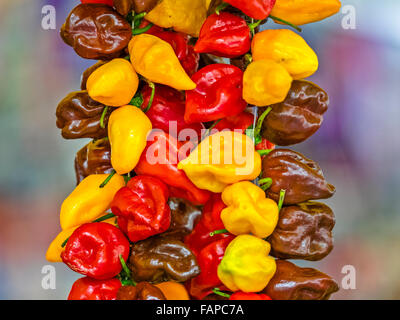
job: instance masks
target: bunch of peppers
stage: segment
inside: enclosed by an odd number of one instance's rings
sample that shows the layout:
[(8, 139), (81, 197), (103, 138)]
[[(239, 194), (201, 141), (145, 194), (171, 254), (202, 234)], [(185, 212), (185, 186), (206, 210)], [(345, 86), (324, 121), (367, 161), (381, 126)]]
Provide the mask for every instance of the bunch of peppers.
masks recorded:
[[(134, 0), (83, 0), (72, 10), (61, 30), (61, 37), (81, 58), (101, 60), (84, 72), (80, 91), (69, 94), (57, 107), (57, 125), (66, 139), (93, 138), (92, 142), (79, 151), (75, 163), (77, 186), (62, 204), (60, 214), (61, 231), (49, 246), (46, 256), (50, 262), (63, 262), (74, 271), (83, 275), (72, 287), (69, 300), (185, 300), (219, 296), (233, 300), (270, 300), (277, 295), (270, 285), (286, 278), (271, 252), (270, 239), (282, 243), (275, 230), (282, 232), (280, 212), (288, 204), (299, 204), (288, 199), (318, 199), (332, 196), (334, 190), (328, 185), (315, 196), (313, 183), (324, 186), (322, 173), (299, 155), (291, 156), (298, 166), (309, 165), (295, 178), (297, 185), (287, 180), (291, 170), (275, 171), (273, 160), (281, 155), (275, 144), (287, 145), (303, 141), (318, 130), (327, 106), (326, 92), (304, 79), (318, 71), (318, 59), (315, 53), (299, 34), (289, 29), (269, 29), (259, 32), (261, 26), (270, 20), (301, 31), (298, 25), (319, 21), (338, 12), (341, 4), (339, 0), (326, 0), (323, 4), (316, 0), (182, 0), (177, 7), (176, 1)], [(139, 270), (143, 255), (148, 251), (163, 255), (153, 244), (158, 244), (171, 254), (177, 249), (191, 264), (172, 266), (166, 276), (153, 276), (149, 270)], [(182, 242), (172, 234), (171, 198), (188, 201), (202, 211), (201, 218), (196, 220)], [(313, 196), (300, 197), (306, 184)], [(285, 246), (280, 246), (279, 255), (285, 257)], [(173, 273), (180, 271), (190, 277), (179, 277)], [(329, 294), (338, 289), (332, 283)], [(296, 189), (286, 191), (292, 184)]]

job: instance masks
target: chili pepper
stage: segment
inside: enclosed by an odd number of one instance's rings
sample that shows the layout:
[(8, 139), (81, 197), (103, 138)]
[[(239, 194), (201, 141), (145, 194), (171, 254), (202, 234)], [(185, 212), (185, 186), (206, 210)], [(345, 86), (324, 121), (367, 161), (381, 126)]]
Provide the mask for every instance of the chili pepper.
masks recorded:
[[(257, 151), (270, 150), (272, 150), (271, 151), (275, 149), (275, 145), (266, 139), (262, 139), (260, 143), (255, 146), (257, 147), (255, 147)], [(262, 160), (264, 157), (266, 156), (262, 156)]]
[(141, 282), (134, 286), (129, 286), (131, 285), (121, 287), (118, 291), (117, 296), (117, 300), (167, 300), (163, 293), (158, 287), (147, 282)]
[(277, 103), (282, 102), (288, 94), (293, 79), (284, 67), (272, 60), (260, 60), (251, 63), (244, 72), (243, 83), (243, 98), (248, 103), (257, 106), (266, 106)]
[(104, 213), (109, 207), (117, 191), (125, 185), (123, 177), (118, 175), (113, 176), (107, 185), (103, 188), (99, 188), (100, 185), (108, 176), (100, 173), (99, 175), (91, 175), (84, 179), (64, 201), (61, 207), (60, 220), (61, 228), (64, 230), (90, 222), (104, 214)]
[(241, 292), (237, 292), (233, 294), (232, 294), (229, 300), (268, 300), (272, 300), (268, 295), (264, 294), (250, 293)]
[(81, 80), (81, 90), (87, 90), (87, 85), (86, 87), (87, 81), (88, 79), (91, 74), (101, 66), (107, 63), (109, 61), (98, 61), (93, 65), (88, 68), (82, 73)]
[(294, 24), (301, 25), (319, 21), (322, 20), (339, 12), (342, 3), (338, 0), (326, 0), (322, 1), (316, 0), (293, 0), (289, 1), (285, 0), (276, 0), (276, 4), (272, 10), (271, 14), (285, 20), (289, 21)]
[(187, 152), (192, 143), (183, 143), (171, 136), (163, 132), (157, 131), (153, 131), (148, 139), (148, 143), (134, 171), (140, 175), (149, 175), (159, 179), (169, 186), (172, 197), (182, 198), (192, 202), (194, 204), (203, 204), (210, 198), (210, 192), (197, 188), (188, 178), (183, 170), (178, 169), (178, 165), (179, 159), (183, 159), (187, 157)]
[(129, 243), (122, 232), (118, 228), (107, 223), (89, 223), (81, 226), (74, 231), (68, 241), (64, 251), (61, 254), (61, 258), (66, 265), (74, 271), (98, 280), (104, 280), (114, 277), (120, 273), (122, 269), (120, 259), (120, 255), (126, 261), (129, 256)]
[(201, 28), (207, 16), (207, 4), (205, 0), (163, 0), (151, 11), (146, 15), (146, 19), (158, 26), (165, 28), (172, 28), (176, 31), (188, 34), (194, 37), (198, 37)]
[(121, 229), (128, 237), (132, 242), (136, 242), (157, 234), (165, 232), (170, 227), (171, 217), (170, 209), (167, 203), (169, 195), (168, 187), (158, 179), (148, 176), (141, 175), (133, 178), (129, 181), (126, 187), (124, 187), (117, 192), (111, 205), (111, 210), (118, 218), (118, 223)]
[(74, 8), (68, 17), (61, 29), (61, 36), (65, 43), (73, 47), (76, 53), (80, 56), (87, 59), (102, 59), (109, 60), (121, 56), (121, 52), (127, 47), (132, 35), (131, 25), (127, 22), (125, 18), (119, 14), (112, 8), (108, 5), (95, 3), (90, 3), (86, 4), (81, 4)]
[(315, 162), (307, 158), (301, 154), (287, 149), (276, 149), (263, 159), (263, 169), (262, 178), (272, 178), (272, 185), (267, 191), (267, 196), (278, 202), (280, 190), (286, 190), (286, 195), (284, 201), (285, 205), (300, 203), (310, 200), (324, 199), (332, 197), (335, 192), (335, 187), (327, 182), (319, 165)]
[(109, 120), (108, 129), (108, 134), (111, 146), (111, 160), (113, 168), (115, 169), (117, 173), (122, 175), (131, 172), (136, 166), (147, 143), (147, 137), (152, 129), (152, 125), (149, 119), (140, 109), (130, 105), (119, 108), (112, 113)]
[(139, 83), (139, 79), (131, 64), (126, 59), (115, 59), (101, 66), (90, 75), (87, 82), (87, 86), (88, 92), (91, 98), (104, 104), (104, 105), (118, 107), (126, 105), (132, 100), (138, 88)]
[(285, 68), (294, 79), (302, 79), (310, 76), (316, 72), (319, 64), (317, 55), (315, 53), (301, 36), (290, 30), (286, 29), (276, 29), (272, 30), (265, 30), (256, 34), (253, 39), (251, 44), (253, 59), (255, 61), (270, 59), (284, 66)]
[(266, 198), (265, 193), (261, 188), (248, 181), (244, 181), (229, 186), (222, 192), (222, 199), (227, 207), (221, 213), (221, 218), (226, 229), (231, 233), (236, 235), (245, 234), (252, 234), (257, 237), (264, 238), (272, 234), (278, 222), (279, 211), (276, 202), (270, 199)]
[(113, 0), (80, 0), (82, 4), (83, 3), (92, 3), (105, 4), (112, 7), (113, 5)]
[(179, 90), (193, 90), (197, 85), (189, 78), (179, 61), (173, 49), (169, 43), (155, 36), (148, 34), (142, 34), (132, 38), (129, 45), (130, 58), (133, 66), (137, 72), (149, 80), (156, 83), (164, 84)]
[(154, 285), (160, 289), (166, 298), (166, 300), (190, 300), (188, 293), (185, 287), (181, 284), (176, 282), (170, 281), (166, 282), (162, 282), (158, 284)]
[(193, 75), (192, 79), (197, 86), (194, 90), (186, 92), (186, 101), (185, 120), (187, 123), (202, 122), (208, 122), (240, 114), (247, 107), (247, 103), (242, 99), (242, 92), (243, 72), (238, 68), (234, 66), (226, 64), (213, 64), (203, 68)]
[[(187, 124), (184, 119), (185, 105), (184, 97), (181, 92), (163, 85), (156, 85), (155, 94), (152, 105), (146, 115), (150, 120), (152, 122), (153, 128), (163, 130), (179, 140), (198, 140), (201, 136), (204, 125), (201, 123)], [(152, 91), (150, 87), (146, 86), (142, 90), (143, 102), (142, 109), (148, 105), (150, 100)], [(197, 134), (193, 136), (192, 132), (184, 129), (191, 129)], [(176, 131), (173, 125), (172, 127), (173, 122), (176, 122)], [(189, 134), (185, 134), (186, 131)]]
[(224, 118), (215, 125), (214, 128), (215, 129), (219, 131), (222, 131), (227, 129), (231, 131), (234, 131), (241, 132), (243, 135), (247, 129), (254, 124), (254, 115), (248, 112), (243, 112), (238, 115)]
[(255, 19), (262, 20), (267, 18), (271, 12), (275, 4), (275, 0), (223, 0), (228, 3), (234, 7), (240, 10), (248, 16)]
[(184, 170), (189, 179), (199, 188), (217, 193), (221, 192), (230, 184), (245, 180), (254, 180), (260, 174), (261, 168), (261, 158), (259, 154), (254, 151), (254, 142), (247, 136), (236, 132), (228, 131), (224, 131), (212, 135), (205, 138), (189, 156), (178, 164), (178, 169)]
[(227, 12), (222, 12), (219, 14), (213, 14), (207, 18), (201, 29), (198, 41), (196, 42), (195, 51), (199, 53), (207, 53), (222, 57), (233, 58), (243, 55), (249, 52), (251, 43), (250, 34), (250, 29), (244, 19), (240, 17)]
[(87, 277), (83, 277), (74, 282), (68, 297), (68, 300), (116, 300), (117, 293), (121, 286), (121, 282), (117, 279), (98, 280)]
[(233, 240), (228, 246), (225, 252), (225, 255), (218, 268), (218, 277), (226, 287), (233, 291), (254, 292), (258, 292), (262, 290), (266, 287), (276, 271), (276, 264), (274, 259), (268, 255), (270, 250), (270, 246), (268, 242), (250, 235), (240, 235)]

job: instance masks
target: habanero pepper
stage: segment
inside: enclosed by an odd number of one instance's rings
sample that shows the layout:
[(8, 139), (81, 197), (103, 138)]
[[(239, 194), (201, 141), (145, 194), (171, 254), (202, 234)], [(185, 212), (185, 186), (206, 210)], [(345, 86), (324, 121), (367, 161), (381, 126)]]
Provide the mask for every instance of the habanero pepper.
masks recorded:
[(68, 297), (68, 300), (116, 300), (118, 291), (122, 285), (120, 280), (116, 279), (98, 280), (87, 277), (83, 277), (74, 282)]
[(231, 131), (240, 131), (243, 135), (247, 129), (253, 125), (254, 121), (254, 115), (248, 112), (244, 111), (238, 115), (224, 118), (215, 125), (214, 128), (215, 129), (219, 131), (222, 131), (227, 129)]
[(133, 177), (128, 183), (126, 187), (124, 187), (117, 192), (111, 205), (111, 210), (118, 218), (118, 224), (121, 229), (128, 237), (130, 241), (135, 242), (146, 239), (151, 236), (164, 232), (169, 228), (171, 220), (171, 213), (170, 208), (167, 203), (169, 196), (169, 192), (167, 186), (161, 181), (153, 177), (141, 175)]
[(260, 20), (266, 19), (270, 14), (275, 4), (276, 0), (223, 0), (228, 3), (234, 7), (240, 10), (248, 16), (255, 19)]
[(272, 300), (269, 296), (265, 294), (249, 293), (238, 291), (240, 292), (236, 292), (230, 296), (229, 300), (268, 300)]
[(105, 4), (112, 7), (113, 5), (113, 0), (80, 0), (82, 4), (83, 3), (94, 3)]
[(192, 76), (192, 79), (196, 85), (196, 89), (186, 92), (186, 100), (185, 121), (188, 123), (215, 121), (229, 116), (233, 116), (242, 113), (247, 106), (246, 101), (242, 98), (243, 78), (243, 72), (238, 68), (234, 66), (226, 64), (212, 64), (201, 69)]
[(189, 294), (188, 293), (186, 289), (182, 284), (172, 281), (168, 281), (166, 282), (162, 282), (158, 284), (154, 285), (160, 289), (168, 301), (169, 300), (190, 300)]

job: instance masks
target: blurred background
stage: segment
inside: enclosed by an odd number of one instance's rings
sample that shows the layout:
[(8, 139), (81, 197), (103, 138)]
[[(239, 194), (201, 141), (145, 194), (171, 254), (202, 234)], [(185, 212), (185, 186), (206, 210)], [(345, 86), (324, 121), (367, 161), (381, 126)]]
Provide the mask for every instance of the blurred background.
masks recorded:
[[(400, 299), (400, 232), (400, 171), (398, 164), (400, 157), (400, 21), (398, 17), (400, 2), (396, 0), (344, 0), (342, 5), (353, 5), (356, 10), (356, 29), (342, 28), (343, 13), (319, 23), (304, 26), (303, 36), (316, 51), (320, 59), (320, 71), (310, 79), (329, 92), (331, 102), (323, 127), (309, 141), (293, 148), (320, 163), (329, 182), (336, 186), (337, 194), (326, 203), (331, 206), (336, 214), (335, 247), (332, 253), (321, 262), (295, 262), (300, 265), (314, 267), (334, 277), (340, 285), (344, 276), (341, 272), (345, 264), (356, 268), (356, 290), (341, 289), (332, 299)], [(57, 277), (56, 290), (44, 290), (41, 285), (43, 266), (50, 264), (45, 259), (45, 253), (49, 244), (59, 231), (59, 208), (64, 198), (73, 190), (75, 183), (73, 164), (75, 153), (88, 142), (63, 140), (55, 124), (55, 112), (58, 102), (70, 92), (79, 89), (81, 73), (95, 62), (82, 59), (60, 39), (58, 31), (69, 12), (79, 2), (75, 0), (0, 0), (0, 9), (0, 254), (0, 299), (66, 299), (73, 281), (79, 277), (62, 264), (55, 265)], [(42, 7), (48, 3), (56, 7), (57, 30), (45, 30), (41, 27)], [(265, 27), (270, 28), (275, 25), (270, 21)]]

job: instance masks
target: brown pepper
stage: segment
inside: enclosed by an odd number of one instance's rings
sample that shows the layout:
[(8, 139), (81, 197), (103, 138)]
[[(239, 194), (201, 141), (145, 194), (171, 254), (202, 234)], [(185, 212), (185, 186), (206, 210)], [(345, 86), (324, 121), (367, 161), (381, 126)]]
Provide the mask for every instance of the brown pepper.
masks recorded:
[(132, 28), (128, 21), (111, 7), (101, 4), (87, 3), (89, 4), (81, 4), (74, 8), (68, 17), (61, 29), (61, 36), (63, 40), (75, 50), (78, 55), (86, 59), (109, 60), (120, 56), (122, 51), (127, 47), (132, 35)]
[(329, 276), (315, 269), (309, 268), (301, 268), (290, 262), (283, 260), (277, 260), (276, 263), (277, 268), (276, 273), (262, 293), (266, 294), (274, 300), (328, 300), (333, 292), (337, 292), (339, 288), (336, 282)]
[[(328, 110), (329, 98), (325, 91), (313, 83), (305, 80), (297, 80), (292, 82), (292, 86), (285, 100), (279, 104), (271, 105), (272, 110), (264, 120), (262, 128), (262, 136), (269, 141), (280, 146), (286, 146), (296, 144), (304, 141), (314, 134), (320, 127), (323, 121), (323, 114)], [(260, 107), (259, 112), (260, 116), (265, 110)]]
[(57, 120), (56, 124), (58, 128), (62, 130), (62, 136), (66, 139), (74, 139), (85, 138), (100, 139), (107, 136), (107, 131), (106, 129), (109, 117), (113, 108), (109, 108), (108, 112), (104, 119), (105, 128), (101, 128), (100, 122), (105, 106), (102, 104), (91, 99), (87, 91), (76, 91), (78, 92), (73, 92), (67, 95), (59, 104), (56, 111)]
[(162, 282), (171, 280), (179, 282), (184, 282), (198, 275), (200, 270), (195, 256), (184, 243), (172, 237), (160, 235), (135, 243), (133, 246), (128, 266), (132, 271), (133, 278), (137, 281)]
[(132, 0), (133, 2), (133, 6), (134, 10), (136, 13), (149, 12), (162, 0)]
[(315, 202), (307, 202), (291, 206), (283, 207), (280, 212), (278, 224), (272, 235), (268, 239), (271, 245), (271, 255), (281, 259), (301, 259), (314, 261), (323, 259), (330, 253), (333, 247), (332, 230), (335, 224), (335, 218), (331, 209), (326, 204)]
[(75, 158), (75, 174), (76, 172), (77, 185), (85, 178), (90, 175), (95, 174), (111, 174), (113, 170), (111, 163), (111, 147), (109, 141), (106, 139), (102, 139), (89, 142), (86, 146), (79, 150)]
[(262, 166), (262, 178), (272, 178), (272, 185), (266, 192), (269, 197), (278, 202), (281, 189), (286, 190), (286, 195), (284, 201), (285, 205), (295, 204), (305, 202), (311, 200), (324, 199), (332, 197), (335, 192), (335, 187), (327, 183), (322, 171), (317, 163), (294, 151), (286, 149), (276, 149), (263, 159)]
[(127, 16), (133, 9), (133, 0), (114, 0), (113, 3), (115, 8), (117, 12), (123, 16)]
[(117, 300), (167, 300), (161, 290), (155, 286), (147, 282), (141, 282), (134, 286), (122, 286), (117, 293)]
[(91, 66), (83, 72), (82, 76), (81, 77), (81, 90), (85, 90), (88, 88), (86, 87), (87, 81), (88, 79), (93, 72), (103, 65), (107, 63), (107, 61), (98, 61), (97, 63)]

